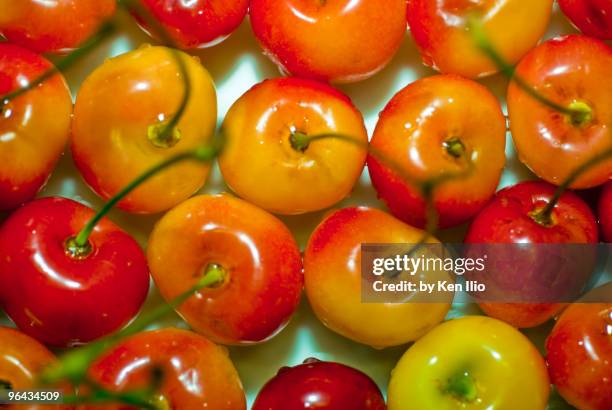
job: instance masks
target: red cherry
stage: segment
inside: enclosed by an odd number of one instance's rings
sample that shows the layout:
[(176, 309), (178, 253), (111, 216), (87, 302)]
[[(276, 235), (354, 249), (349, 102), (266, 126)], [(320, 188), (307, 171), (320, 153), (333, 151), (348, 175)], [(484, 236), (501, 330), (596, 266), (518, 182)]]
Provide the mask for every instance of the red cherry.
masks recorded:
[(145, 255), (135, 240), (106, 218), (99, 222), (89, 238), (91, 250), (88, 254), (73, 256), (67, 249), (67, 241), (77, 235), (80, 230), (94, 214), (90, 208), (67, 198), (43, 198), (28, 203), (14, 212), (0, 228), (0, 305), (22, 331), (47, 344), (58, 346), (68, 346), (87, 342), (119, 329), (137, 314), (147, 295), (149, 278)]
[(564, 14), (571, 20), (573, 24), (585, 34), (605, 40), (612, 40), (612, 2), (609, 0), (558, 0), (559, 5)]
[(315, 360), (307, 360), (303, 364), (293, 367), (282, 368), (275, 377), (268, 381), (259, 393), (251, 410), (298, 410), (314, 408), (324, 410), (382, 410), (386, 409), (384, 398), (374, 381), (361, 371), (342, 364)]
[[(142, 5), (151, 12), (181, 49), (189, 49), (213, 46), (224, 40), (240, 25), (247, 13), (249, 4), (249, 0), (194, 0), (190, 1), (178, 0), (142, 0)], [(143, 17), (135, 13), (135, 17), (144, 31), (151, 34), (150, 28)]]
[[(550, 224), (539, 222), (534, 215), (552, 199), (556, 189), (553, 185), (544, 182), (528, 181), (501, 190), (473, 221), (464, 242), (472, 244), (526, 243), (573, 244), (597, 243), (598, 235), (595, 217), (587, 204), (572, 192), (565, 192), (553, 209)], [(503, 320), (517, 327), (533, 327), (545, 322), (558, 312), (563, 305), (556, 303), (480, 303), (480, 307), (490, 316)], [(504, 282), (504, 275), (508, 293), (517, 282), (526, 282), (545, 274), (538, 271), (537, 265), (545, 255), (548, 249), (539, 250), (532, 247), (526, 247), (523, 256), (513, 264), (508, 264), (506, 260), (508, 255), (503, 254), (495, 255), (495, 261), (489, 256), (488, 265), (504, 264), (503, 272), (498, 272), (498, 282)], [(585, 254), (584, 272), (577, 272), (581, 277), (590, 275), (588, 260), (589, 256)], [(511, 255), (517, 255), (520, 249), (510, 249)], [(498, 291), (505, 291), (501, 287)]]
[(604, 185), (603, 190), (601, 196), (599, 200), (598, 209), (598, 214), (602, 235), (603, 240), (606, 242), (612, 242), (612, 181), (611, 181)]
[(0, 0), (0, 33), (11, 42), (38, 52), (66, 52), (76, 48), (89, 37), (94, 34), (100, 25), (114, 14), (116, 7), (116, 0), (54, 0), (50, 1), (32, 0)]
[(3, 98), (54, 67), (49, 61), (37, 54), (21, 47), (6, 43), (0, 43), (0, 210), (10, 210), (33, 198), (47, 180), (64, 149), (69, 136), (72, 111), (72, 101), (69, 89), (62, 75), (57, 73), (42, 84), (21, 95), (3, 102)]

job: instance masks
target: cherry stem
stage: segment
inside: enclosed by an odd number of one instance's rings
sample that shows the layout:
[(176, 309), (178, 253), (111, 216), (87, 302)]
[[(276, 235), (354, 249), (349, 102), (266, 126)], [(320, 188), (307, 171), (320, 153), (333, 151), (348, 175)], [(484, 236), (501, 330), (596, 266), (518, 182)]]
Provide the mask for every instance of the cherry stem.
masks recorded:
[(449, 378), (446, 385), (443, 389), (443, 392), (451, 395), (463, 403), (472, 403), (478, 398), (478, 392), (475, 380), (468, 372), (462, 372), (464, 373), (457, 374)]
[(575, 101), (568, 106), (561, 105), (549, 99), (540, 93), (531, 85), (521, 77), (515, 74), (515, 67), (507, 63), (504, 58), (500, 55), (489, 40), (480, 19), (473, 15), (468, 17), (467, 22), (467, 27), (470, 32), (475, 43), (495, 64), (502, 73), (517, 84), (523, 91), (542, 104), (550, 108), (567, 116), (572, 124), (576, 126), (583, 126), (589, 123), (592, 119), (592, 111), (586, 103)]
[(563, 194), (582, 174), (598, 164), (612, 158), (612, 146), (610, 148), (596, 155), (579, 166), (574, 169), (563, 182), (562, 184), (558, 186), (551, 200), (546, 205), (546, 206), (532, 213), (531, 216), (535, 221), (544, 226), (553, 226), (552, 213), (555, 207), (558, 203)]
[(141, 316), (119, 332), (67, 353), (62, 358), (59, 365), (51, 368), (42, 375), (41, 380), (44, 384), (54, 384), (64, 380), (68, 380), (77, 385), (86, 380), (88, 368), (96, 358), (111, 346), (124, 338), (143, 331), (150, 325), (156, 322), (179, 307), (194, 294), (205, 288), (213, 288), (222, 284), (226, 278), (226, 271), (217, 264), (210, 264), (203, 275), (194, 286), (168, 303), (160, 305), (148, 313)]
[(201, 162), (208, 162), (214, 160), (220, 151), (220, 144), (216, 145), (206, 145), (191, 151), (187, 151), (174, 155), (154, 166), (146, 171), (123, 188), (106, 203), (88, 222), (82, 229), (75, 238), (73, 244), (82, 248), (87, 247), (89, 237), (101, 219), (105, 217), (111, 209), (131, 192), (143, 183), (163, 170), (177, 163), (187, 160), (191, 160)]
[(107, 20), (93, 36), (89, 38), (76, 49), (60, 60), (51, 68), (47, 70), (35, 79), (29, 82), (25, 85), (11, 92), (0, 97), (0, 113), (9, 102), (35, 88), (54, 76), (59, 72), (62, 72), (74, 64), (88, 54), (101, 43), (100, 42), (117, 30), (115, 23)]

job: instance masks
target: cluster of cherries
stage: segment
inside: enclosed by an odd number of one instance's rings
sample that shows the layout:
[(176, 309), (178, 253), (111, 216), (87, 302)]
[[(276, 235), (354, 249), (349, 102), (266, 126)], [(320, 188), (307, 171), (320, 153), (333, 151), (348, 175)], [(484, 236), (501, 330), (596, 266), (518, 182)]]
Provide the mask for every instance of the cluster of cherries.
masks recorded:
[[(74, 105), (65, 80), (59, 72), (19, 93), (54, 67), (40, 53), (64, 53), (77, 48), (115, 13), (116, 0), (0, 1), (0, 78), (0, 210), (10, 212), (0, 228), (0, 305), (21, 331), (0, 327), (0, 388), (25, 389), (34, 385), (36, 375), (57, 360), (45, 346), (72, 347), (89, 343), (121, 329), (138, 314), (148, 293), (150, 274), (165, 300), (172, 301), (213, 271), (219, 280), (198, 291), (176, 310), (194, 331), (166, 329), (136, 334), (123, 340), (96, 359), (89, 369), (90, 378), (112, 392), (144, 387), (150, 380), (151, 366), (162, 366), (164, 377), (153, 405), (159, 409), (244, 409), (247, 405), (239, 378), (222, 345), (262, 343), (281, 331), (297, 308), (303, 288), (316, 316), (330, 329), (359, 343), (381, 348), (414, 342), (392, 373), (386, 404), (376, 384), (363, 373), (340, 364), (313, 360), (280, 371), (260, 392), (253, 410), (324, 408), (329, 410), (463, 408), (546, 409), (551, 382), (568, 402), (581, 409), (612, 409), (612, 304), (531, 303), (480, 304), (487, 316), (471, 316), (442, 323), (451, 303), (361, 303), (360, 244), (365, 243), (417, 243), (427, 234), (433, 213), (440, 229), (471, 222), (466, 243), (595, 243), (612, 240), (612, 155), (602, 155), (612, 150), (612, 48), (612, 3), (606, 0), (559, 0), (561, 8), (582, 32), (538, 43), (548, 27), (553, 0), (453, 1), (381, 0), (164, 0), (125, 1), (142, 28), (156, 36), (150, 16), (180, 49), (215, 46), (239, 26), (248, 10), (253, 31), (268, 56), (289, 76), (260, 82), (238, 99), (224, 118), (219, 165), (225, 181), (236, 195), (194, 195), (205, 183), (212, 157), (202, 153), (216, 142), (217, 99), (212, 78), (199, 62), (185, 52), (161, 46), (142, 47), (106, 61), (82, 83)], [(415, 81), (396, 94), (382, 112), (370, 142), (361, 114), (347, 96), (329, 84), (364, 80), (381, 70), (398, 50), (406, 32), (406, 19), (425, 63), (442, 73)], [(33, 199), (46, 183), (68, 140), (74, 161), (84, 180), (99, 196), (134, 214), (164, 213), (148, 239), (146, 254), (127, 232), (81, 203), (61, 197)], [(498, 100), (474, 79), (499, 72), (498, 64), (479, 48), (466, 24), (472, 15), (480, 16), (481, 28), (502, 60), (517, 65), (514, 75), (528, 86), (512, 80), (507, 96), (509, 128), (520, 160), (541, 180), (518, 183), (496, 193), (505, 164), (506, 120)], [(294, 215), (330, 208), (348, 196), (366, 165), (377, 193), (393, 215), (368, 207), (343, 208), (328, 214), (313, 233), (302, 256), (290, 230), (273, 214)], [(561, 314), (547, 340), (547, 361), (518, 329), (537, 326)], [(602, 187), (596, 215), (580, 196), (568, 191), (558, 195), (556, 185), (577, 189)], [(168, 166), (135, 184), (129, 193), (125, 188), (162, 162)]]

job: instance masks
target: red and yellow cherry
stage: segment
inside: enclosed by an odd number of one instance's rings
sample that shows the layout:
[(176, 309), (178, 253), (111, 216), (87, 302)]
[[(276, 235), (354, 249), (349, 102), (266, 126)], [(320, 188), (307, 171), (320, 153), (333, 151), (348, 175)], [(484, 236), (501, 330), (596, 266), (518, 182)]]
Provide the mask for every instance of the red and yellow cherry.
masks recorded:
[(388, 391), (388, 410), (416, 410), (433, 409), (448, 410), (505, 409), (546, 410), (550, 388), (545, 362), (536, 348), (523, 334), (501, 321), (483, 316), (467, 316), (448, 321), (433, 329), (409, 348), (392, 371)]
[(95, 33), (103, 22), (113, 16), (116, 8), (116, 0), (54, 0), (50, 1), (30, 0), (0, 0), (0, 33), (11, 42), (41, 53), (46, 52), (67, 52), (77, 47)]
[[(219, 160), (220, 169), (227, 184), (241, 197), (271, 212), (283, 214), (298, 214), (327, 208), (345, 198), (350, 192), (362, 172), (366, 156), (367, 135), (362, 116), (346, 96), (329, 86), (315, 81), (295, 78), (281, 78), (262, 82), (255, 86), (234, 103), (224, 120), (223, 131), (226, 141), (225, 148)], [(300, 145), (299, 139), (315, 138), (327, 134), (339, 134), (354, 140), (347, 141), (331, 137)]]
[[(37, 377), (47, 368), (57, 363), (56, 357), (43, 345), (34, 339), (14, 329), (0, 326), (0, 389), (5, 389), (21, 391), (39, 388)], [(71, 406), (56, 405), (56, 406), (31, 404), (18, 406), (2, 405), (3, 410), (40, 410), (44, 409), (53, 410), (70, 410)]]
[[(569, 35), (548, 40), (529, 52), (516, 67), (516, 75), (521, 77), (539, 93), (550, 100), (573, 111), (575, 115), (565, 114), (544, 105), (531, 96), (514, 82), (510, 84), (507, 97), (509, 118), (512, 135), (520, 160), (541, 178), (558, 186), (572, 172), (591, 158), (612, 146), (612, 84), (608, 81), (612, 59), (612, 48), (600, 40), (580, 35)], [(595, 166), (584, 173), (572, 184), (571, 188), (587, 188), (603, 184), (612, 178), (612, 159)]]
[[(190, 331), (169, 328), (140, 333), (123, 340), (113, 347), (94, 362), (89, 371), (90, 378), (112, 392), (122, 392), (150, 387), (154, 367), (162, 371), (162, 386), (152, 399), (152, 404), (161, 409), (203, 409), (226, 410), (246, 410), (246, 401), (241, 382), (225, 348), (216, 345), (205, 338)], [(82, 410), (108, 410), (133, 409), (124, 405), (82, 406)]]
[(381, 70), (392, 58), (399, 48), (406, 31), (406, 0), (386, 0), (383, 8), (378, 0), (330, 0), (322, 1), (300, 0), (250, 0), (250, 20), (255, 35), (269, 57), (285, 72), (295, 76), (333, 82), (352, 82), (366, 79)]
[[(305, 291), (316, 316), (330, 329), (352, 340), (378, 348), (400, 345), (417, 339), (443, 320), (450, 307), (450, 303), (420, 303), (407, 301), (403, 303), (362, 303), (361, 243), (400, 243), (415, 244), (423, 238), (424, 232), (406, 224), (386, 213), (377, 209), (361, 207), (359, 208), (345, 208), (332, 213), (321, 222), (310, 237), (304, 256)], [(437, 243), (436, 239), (430, 238), (428, 242)]]
[(69, 89), (61, 74), (56, 74), (37, 87), (4, 103), (3, 97), (23, 87), (53, 67), (51, 63), (44, 58), (26, 49), (3, 42), (0, 46), (0, 210), (10, 210), (33, 198), (47, 180), (62, 152), (69, 137), (72, 108), (72, 102)]
[[(492, 201), (481, 211), (471, 224), (465, 240), (469, 244), (536, 244), (540, 243), (555, 244), (593, 244), (598, 242), (598, 232), (595, 217), (587, 204), (572, 192), (564, 192), (548, 217), (543, 217), (542, 212), (553, 197), (556, 190), (554, 186), (544, 182), (528, 181), (500, 190)], [(563, 305), (559, 303), (503, 303), (479, 303), (482, 310), (489, 315), (507, 322), (519, 328), (532, 327), (544, 323), (560, 310)], [(521, 278), (535, 278), (539, 273), (535, 267), (519, 260), (498, 275), (515, 276), (517, 282)], [(537, 249), (525, 249), (526, 261), (529, 254), (537, 260)]]
[(612, 408), (612, 390), (610, 386), (612, 362), (612, 303), (598, 303), (588, 304), (577, 303), (569, 306), (560, 317), (546, 341), (547, 361), (551, 381), (564, 399), (577, 408), (587, 410), (604, 410)]
[[(141, 5), (160, 23), (162, 27), (175, 42), (178, 47), (185, 49), (201, 48), (215, 45), (226, 39), (240, 24), (248, 12), (249, 0), (197, 0), (193, 1), (175, 0), (141, 0)], [(147, 32), (155, 36), (155, 32), (148, 27), (147, 20), (136, 11), (135, 16), (142, 28)]]
[(604, 185), (599, 201), (598, 208), (598, 213), (599, 221), (601, 229), (602, 237), (603, 241), (610, 243), (612, 243), (612, 181)]
[(47, 344), (55, 346), (70, 346), (85, 343), (110, 333), (120, 328), (137, 314), (146, 297), (149, 285), (149, 276), (145, 255), (136, 241), (106, 218), (99, 222), (89, 237), (89, 245), (81, 249), (75, 249), (73, 239), (95, 213), (90, 208), (65, 198), (43, 198), (28, 203), (12, 213), (0, 228), (0, 305), (23, 332)]
[(564, 14), (568, 17), (577, 28), (587, 35), (605, 40), (612, 40), (612, 3), (608, 0), (559, 0), (559, 5)]
[(324, 410), (386, 410), (385, 401), (379, 389), (372, 379), (362, 372), (354, 368), (338, 363), (321, 361), (314, 359), (308, 359), (298, 366), (281, 368), (276, 376), (269, 380), (259, 393), (253, 405), (252, 410), (305, 410), (314, 408)]
[[(368, 168), (373, 184), (379, 195), (395, 216), (412, 225), (423, 228), (427, 221), (426, 202), (419, 187), (404, 179), (402, 175), (412, 175), (417, 181), (431, 180), (444, 174), (466, 174), (456, 180), (447, 182), (435, 189), (433, 197), (440, 228), (461, 224), (474, 216), (495, 193), (505, 162), (505, 144), (506, 124), (499, 102), (486, 88), (475, 82), (453, 75), (439, 75), (418, 80), (397, 93), (381, 113), (371, 143), (373, 152), (368, 158)], [(401, 175), (383, 160), (391, 161), (403, 170)]]
[(443, 73), (454, 73), (470, 78), (474, 78), (492, 74), (498, 71), (498, 67), (478, 48), (467, 27), (468, 16), (476, 16), (481, 18), (484, 31), (494, 47), (507, 62), (514, 64), (529, 50), (534, 46), (545, 33), (549, 23), (552, 10), (553, 0), (542, 0), (534, 2), (526, 2), (522, 0), (441, 0), (437, 1), (425, 0), (408, 0), (407, 18), (411, 33), (420, 51), (425, 64)]
[[(94, 71), (82, 84), (76, 101), (71, 140), (71, 148), (76, 165), (90, 187), (104, 199), (108, 199), (145, 171), (177, 153), (191, 150), (207, 142), (213, 135), (216, 125), (216, 94), (211, 77), (196, 59), (178, 51), (163, 47), (146, 46), (108, 60)], [(154, 213), (168, 209), (189, 197), (203, 185), (208, 173), (209, 166), (193, 162), (179, 164), (157, 175), (129, 194), (118, 206), (126, 211), (140, 213)], [(182, 105), (186, 82), (182, 78), (180, 60), (189, 78), (190, 92), (183, 114), (177, 124), (172, 128), (172, 119)]]
[(215, 196), (205, 195), (193, 197), (166, 213), (156, 225), (149, 239), (147, 252), (151, 273), (163, 297), (167, 300), (171, 300), (194, 286), (202, 275), (210, 269), (222, 270), (224, 279), (220, 285), (199, 291), (179, 307), (178, 312), (193, 329), (216, 342), (226, 344), (244, 344), (264, 341), (276, 334), (285, 326), (299, 303), (303, 282), (301, 255), (296, 243), (287, 227), (274, 216), (242, 200), (224, 194)]

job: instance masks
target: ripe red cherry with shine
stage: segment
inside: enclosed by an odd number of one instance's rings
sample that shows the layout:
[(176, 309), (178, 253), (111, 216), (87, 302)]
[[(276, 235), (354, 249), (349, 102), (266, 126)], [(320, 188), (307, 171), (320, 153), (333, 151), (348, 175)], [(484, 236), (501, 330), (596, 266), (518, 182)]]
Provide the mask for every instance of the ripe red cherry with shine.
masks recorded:
[[(240, 25), (247, 13), (249, 4), (249, 0), (193, 0), (189, 1), (179, 0), (142, 0), (141, 3), (158, 21), (180, 48), (189, 49), (213, 46), (224, 40)], [(155, 31), (150, 28), (143, 17), (136, 12), (135, 16), (140, 26), (148, 33), (154, 35)]]
[(386, 409), (384, 398), (374, 381), (361, 371), (339, 363), (319, 361), (315, 359), (308, 359), (303, 364), (293, 367), (284, 367), (265, 385), (259, 393), (253, 406), (252, 410), (304, 410), (314, 408), (324, 410), (382, 410)]
[(601, 229), (603, 241), (611, 243), (612, 241), (612, 181), (611, 181), (604, 185), (603, 190), (601, 196), (599, 200), (598, 209), (598, 213), (599, 221)]
[(41, 53), (52, 52), (67, 52), (77, 47), (95, 33), (103, 22), (114, 14), (117, 0), (0, 0), (0, 33), (11, 42)]
[[(473, 221), (466, 236), (465, 242), (469, 244), (536, 244), (540, 243), (555, 244), (595, 244), (598, 240), (598, 230), (595, 217), (586, 203), (573, 193), (568, 191), (563, 194), (554, 208), (548, 224), (543, 223), (535, 216), (552, 198), (556, 189), (553, 185), (539, 181), (526, 181), (501, 190)], [(561, 309), (562, 305), (558, 303), (503, 303), (480, 303), (480, 307), (490, 316), (503, 320), (519, 328), (536, 326), (548, 320)], [(509, 266), (506, 274), (521, 275), (517, 280), (536, 276), (538, 272), (520, 271)], [(525, 248), (525, 258), (536, 256), (537, 262), (538, 248)], [(488, 264), (494, 264), (490, 257)]]
[(95, 213), (89, 208), (72, 200), (60, 197), (39, 199), (28, 203), (14, 212), (0, 228), (0, 305), (22, 331), (46, 344), (57, 346), (70, 346), (91, 341), (119, 329), (137, 314), (147, 294), (149, 283), (148, 270), (144, 254), (137, 242), (107, 218), (99, 222), (89, 238), (91, 250), (87, 255), (74, 256), (69, 252), (67, 241), (77, 235), (80, 230)]
[(590, 36), (599, 38), (605, 40), (612, 40), (612, 2), (609, 0), (558, 0), (559, 5), (564, 14), (571, 20), (573, 24), (585, 34)]

